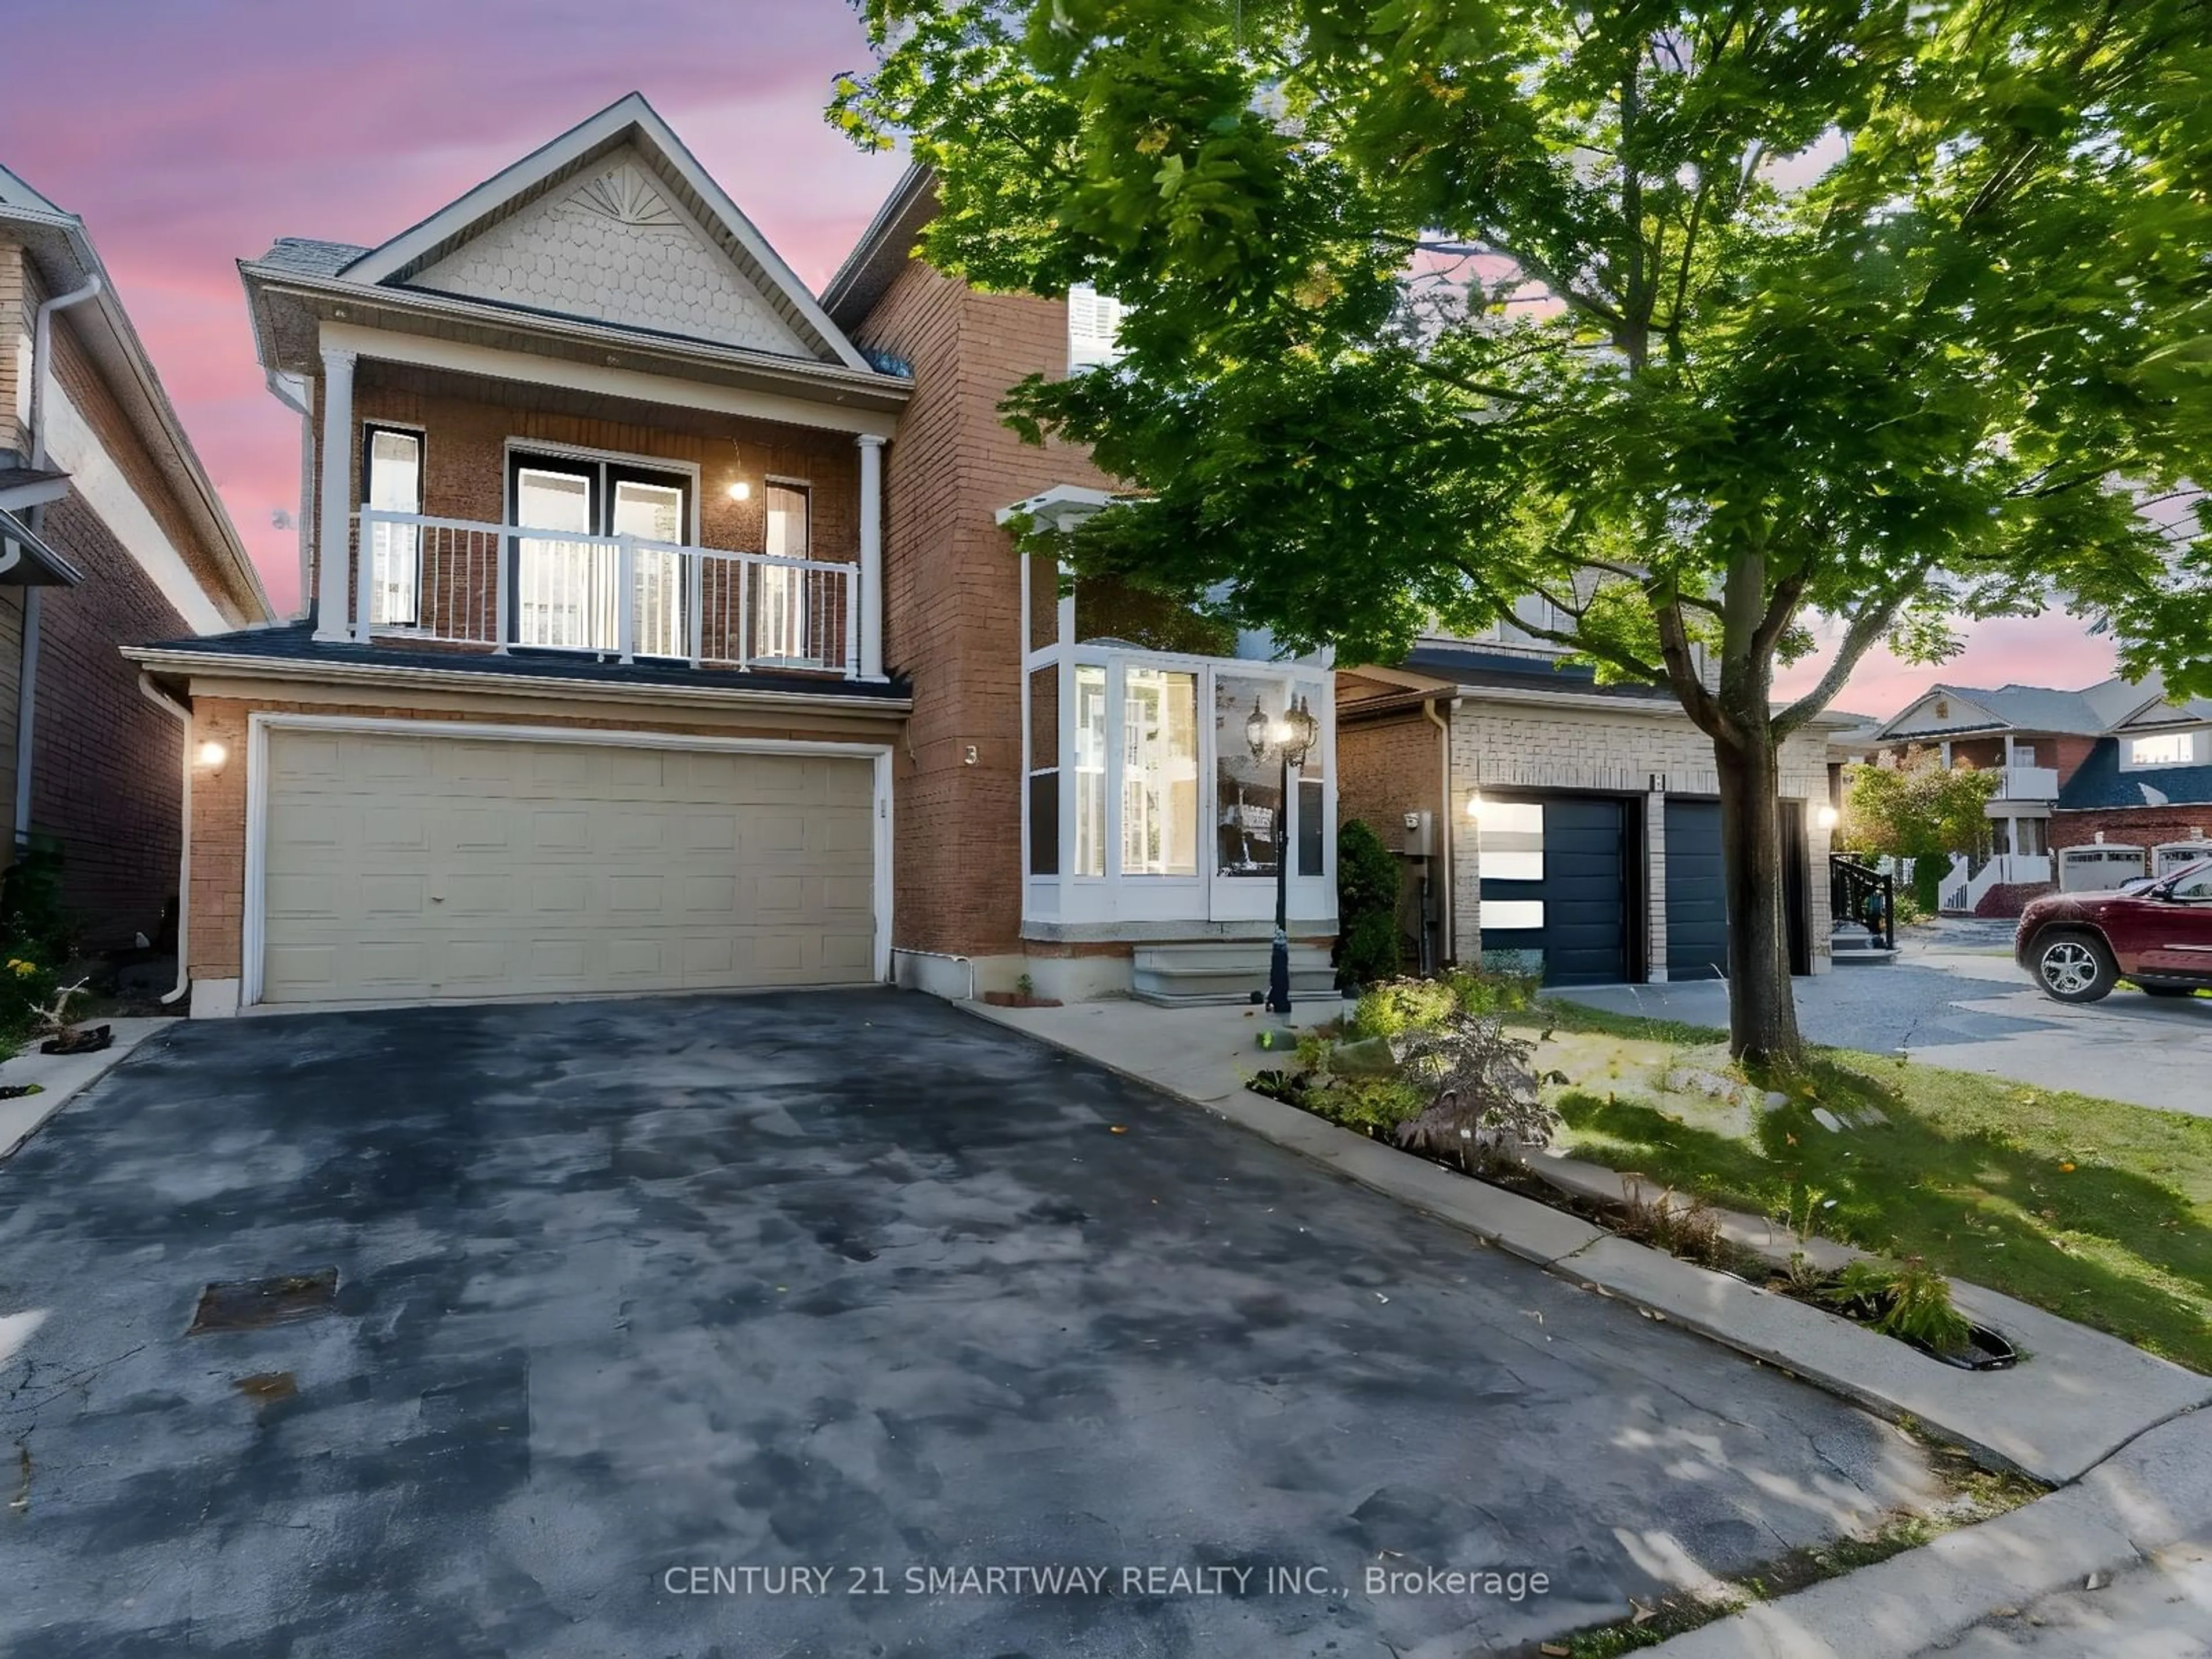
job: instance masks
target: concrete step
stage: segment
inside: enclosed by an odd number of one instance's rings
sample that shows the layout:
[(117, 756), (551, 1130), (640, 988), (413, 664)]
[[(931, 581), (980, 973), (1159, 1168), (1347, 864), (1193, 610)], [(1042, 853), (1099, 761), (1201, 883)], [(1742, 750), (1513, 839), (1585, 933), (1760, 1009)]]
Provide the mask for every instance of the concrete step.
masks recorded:
[[(1139, 947), (1133, 954), (1132, 994), (1137, 1000), (1163, 1006), (1243, 1004), (1267, 989), (1271, 948), (1268, 940), (1212, 941)], [(1290, 948), (1291, 990), (1294, 1002), (1338, 999), (1327, 949), (1293, 943)]]
[(1875, 937), (1862, 928), (1838, 929), (1832, 938), (1832, 958), (1836, 966), (1857, 965), (1877, 965), (1894, 961), (1900, 953), (1898, 950), (1881, 945)]

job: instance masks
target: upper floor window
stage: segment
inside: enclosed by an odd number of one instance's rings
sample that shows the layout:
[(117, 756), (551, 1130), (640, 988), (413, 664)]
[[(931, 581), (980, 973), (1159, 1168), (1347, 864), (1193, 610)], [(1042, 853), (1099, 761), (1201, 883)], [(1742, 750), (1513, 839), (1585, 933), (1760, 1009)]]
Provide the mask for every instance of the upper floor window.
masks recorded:
[(2185, 732), (2164, 733), (2128, 739), (2128, 764), (2132, 767), (2147, 767), (2189, 764), (2194, 759), (2192, 734)]
[(1114, 362), (1121, 354), (1117, 339), (1124, 310), (1120, 301), (1099, 294), (1088, 284), (1079, 284), (1070, 289), (1067, 297), (1069, 370)]
[[(365, 520), (371, 568), (372, 622), (377, 625), (414, 626), (419, 623), (420, 528), (416, 525), (370, 518)], [(422, 507), (422, 438), (419, 433), (369, 424), (363, 431), (363, 503), (372, 512), (419, 516)]]

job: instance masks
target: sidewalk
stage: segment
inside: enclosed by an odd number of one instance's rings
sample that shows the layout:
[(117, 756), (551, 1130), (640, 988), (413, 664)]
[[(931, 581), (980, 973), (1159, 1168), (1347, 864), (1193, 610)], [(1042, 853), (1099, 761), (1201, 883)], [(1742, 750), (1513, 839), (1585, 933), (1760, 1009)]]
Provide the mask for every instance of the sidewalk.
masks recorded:
[(46, 1119), (125, 1057), (145, 1039), (177, 1022), (167, 1018), (125, 1018), (93, 1020), (91, 1024), (112, 1026), (113, 1038), (108, 1048), (89, 1054), (52, 1056), (40, 1054), (36, 1040), (28, 1040), (22, 1052), (0, 1064), (0, 1085), (37, 1085), (40, 1092), (0, 1101), (0, 1161), (12, 1155)]

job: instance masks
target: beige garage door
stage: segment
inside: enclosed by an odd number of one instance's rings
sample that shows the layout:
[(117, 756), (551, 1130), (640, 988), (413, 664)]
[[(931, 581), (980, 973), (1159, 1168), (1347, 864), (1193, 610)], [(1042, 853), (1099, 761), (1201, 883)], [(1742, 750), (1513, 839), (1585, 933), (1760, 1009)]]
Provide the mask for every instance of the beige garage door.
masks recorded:
[(285, 1003), (788, 986), (863, 981), (874, 977), (872, 763), (860, 758), (276, 729), (268, 741), (262, 1000)]

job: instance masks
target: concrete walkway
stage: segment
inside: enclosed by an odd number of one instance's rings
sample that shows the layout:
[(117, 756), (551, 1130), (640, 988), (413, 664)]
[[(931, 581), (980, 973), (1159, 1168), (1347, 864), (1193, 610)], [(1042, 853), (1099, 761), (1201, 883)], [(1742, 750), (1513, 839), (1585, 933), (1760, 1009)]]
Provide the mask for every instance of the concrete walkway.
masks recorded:
[[(2069, 1006), (2041, 994), (2013, 961), (2002, 932), (1950, 924), (1900, 937), (1901, 957), (1890, 965), (1851, 967), (1794, 981), (1802, 1030), (1813, 1042), (1884, 1054), (1903, 1050), (1931, 1064), (2166, 1109), (2212, 1116), (2212, 999), (2153, 999), (2125, 986), (2101, 1003)], [(1571, 988), (1554, 994), (1589, 1006), (1722, 1029), (1728, 1025), (1728, 986), (1723, 981)]]
[(30, 1085), (39, 1092), (0, 1101), (0, 1160), (11, 1156), (47, 1119), (127, 1056), (143, 1040), (178, 1022), (166, 1018), (118, 1018), (88, 1021), (91, 1025), (108, 1024), (113, 1037), (107, 1048), (90, 1054), (62, 1056), (40, 1054), (36, 1039), (27, 1040), (23, 1051), (0, 1064), (0, 1085)]

